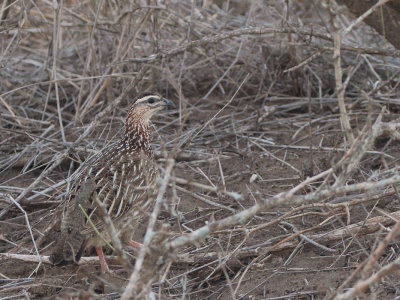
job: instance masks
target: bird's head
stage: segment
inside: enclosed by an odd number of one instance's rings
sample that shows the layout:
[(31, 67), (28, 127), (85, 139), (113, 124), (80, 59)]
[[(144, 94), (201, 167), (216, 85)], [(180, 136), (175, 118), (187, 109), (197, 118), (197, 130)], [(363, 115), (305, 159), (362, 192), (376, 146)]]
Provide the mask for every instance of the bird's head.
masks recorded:
[(130, 112), (131, 113), (140, 118), (145, 122), (149, 120), (155, 113), (167, 107), (174, 107), (173, 102), (165, 98), (158, 94), (154, 93), (146, 93), (139, 97), (134, 103), (131, 107)]
[(158, 94), (152, 93), (146, 93), (138, 98), (130, 108), (126, 121), (125, 128), (125, 142), (130, 151), (136, 149), (140, 149), (150, 151), (151, 147), (150, 142), (151, 136), (149, 126), (149, 120), (155, 113), (167, 107), (173, 107), (175, 106), (172, 101), (164, 98)]

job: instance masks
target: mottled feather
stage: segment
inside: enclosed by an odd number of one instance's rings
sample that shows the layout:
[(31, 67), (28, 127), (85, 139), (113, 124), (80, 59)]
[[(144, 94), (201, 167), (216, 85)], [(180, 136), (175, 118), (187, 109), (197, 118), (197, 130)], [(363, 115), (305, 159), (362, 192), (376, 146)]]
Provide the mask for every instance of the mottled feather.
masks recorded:
[(107, 147), (97, 154), (88, 159), (71, 178), (70, 187), (66, 197), (63, 220), (61, 226), (61, 237), (51, 257), (53, 264), (60, 264), (73, 261), (78, 262), (85, 248), (89, 246), (99, 247), (106, 244), (96, 233), (93, 227), (82, 212), (82, 207), (99, 232), (110, 242), (109, 234), (104, 222), (101, 209), (97, 204), (96, 199), (100, 201), (113, 221), (121, 240), (125, 243), (129, 242), (136, 227), (152, 206), (156, 189), (156, 182), (159, 174), (155, 163), (151, 145), (151, 135), (149, 125), (149, 120), (152, 115), (164, 107), (172, 104), (169, 100), (163, 99), (160, 95), (149, 94), (138, 99), (132, 106), (126, 119), (125, 134), (121, 140)]

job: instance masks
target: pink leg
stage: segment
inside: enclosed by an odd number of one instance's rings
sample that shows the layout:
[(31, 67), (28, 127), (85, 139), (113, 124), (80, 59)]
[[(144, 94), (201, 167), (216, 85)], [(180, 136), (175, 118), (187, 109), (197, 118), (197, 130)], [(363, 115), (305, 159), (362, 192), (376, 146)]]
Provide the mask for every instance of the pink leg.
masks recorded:
[(99, 258), (100, 263), (101, 267), (101, 274), (110, 273), (109, 267), (108, 266), (105, 260), (103, 251), (101, 246), (99, 247), (95, 247), (95, 249)]
[(136, 249), (140, 249), (142, 246), (142, 244), (133, 240), (130, 240), (127, 244), (132, 247)]

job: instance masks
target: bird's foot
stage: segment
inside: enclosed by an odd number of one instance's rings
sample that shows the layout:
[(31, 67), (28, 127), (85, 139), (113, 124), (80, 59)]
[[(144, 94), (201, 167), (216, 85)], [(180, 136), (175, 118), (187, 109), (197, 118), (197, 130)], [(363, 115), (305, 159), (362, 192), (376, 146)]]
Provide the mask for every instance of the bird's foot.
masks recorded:
[(140, 250), (142, 246), (142, 244), (133, 240), (130, 240), (127, 244), (127, 245), (132, 247), (138, 250)]
[(104, 257), (104, 254), (101, 246), (97, 247), (95, 247), (95, 249), (99, 258), (99, 260), (101, 268), (101, 274), (109, 274), (115, 276), (116, 274), (112, 271), (110, 270), (106, 261)]

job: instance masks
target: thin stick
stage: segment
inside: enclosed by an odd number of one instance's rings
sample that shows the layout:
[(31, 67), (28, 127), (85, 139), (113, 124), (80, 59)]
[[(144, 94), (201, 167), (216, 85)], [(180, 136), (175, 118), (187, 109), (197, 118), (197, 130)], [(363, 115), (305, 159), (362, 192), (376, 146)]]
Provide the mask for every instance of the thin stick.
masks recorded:
[(194, 134), (184, 143), (181, 145), (181, 149), (183, 149), (193, 140), (197, 137), (200, 132), (201, 132), (215, 119), (235, 98), (237, 94), (241, 89), (244, 83), (246, 82), (249, 77), (250, 73), (248, 73), (239, 86), (236, 90), (235, 92), (228, 102), (211, 118)]
[(24, 209), (22, 208), (18, 202), (14, 200), (14, 198), (10, 195), (8, 195), (8, 197), (18, 208), (24, 215), (25, 220), (33, 243), (38, 261), (39, 261), (37, 266), (35, 269), (28, 277), (29, 278), (35, 273), (37, 272), (41, 265), (42, 261), (41, 262), (41, 257), (38, 250), (35, 239), (33, 235), (29, 220), (28, 215)]
[[(128, 300), (132, 298), (132, 295), (137, 295), (137, 294), (141, 287), (138, 286), (140, 273), (142, 269), (146, 253), (154, 236), (154, 229), (159, 213), (164, 202), (165, 201), (164, 196), (168, 183), (170, 179), (170, 175), (174, 166), (175, 162), (173, 159), (169, 158), (167, 161), (167, 165), (164, 177), (163, 177), (153, 210), (149, 221), (144, 239), (143, 245), (140, 250), (138, 257), (135, 264), (134, 270), (129, 279), (128, 284), (123, 293), (121, 297), (122, 300)], [(144, 281), (142, 277), (142, 283)]]

